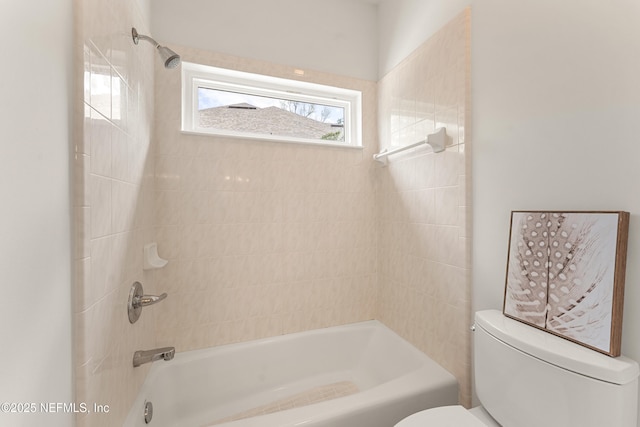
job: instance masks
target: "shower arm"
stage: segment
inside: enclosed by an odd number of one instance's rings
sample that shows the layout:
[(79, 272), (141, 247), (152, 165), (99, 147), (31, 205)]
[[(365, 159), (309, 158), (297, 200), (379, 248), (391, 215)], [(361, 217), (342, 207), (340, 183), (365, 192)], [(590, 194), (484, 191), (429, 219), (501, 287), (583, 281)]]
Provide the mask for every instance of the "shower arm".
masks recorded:
[(136, 45), (138, 44), (140, 39), (148, 41), (154, 45), (156, 49), (157, 48), (161, 45), (151, 37), (149, 36), (139, 34), (135, 28), (132, 28), (132, 36), (133, 40)]
[(175, 68), (180, 64), (181, 60), (179, 55), (168, 47), (160, 45), (156, 40), (149, 36), (139, 34), (134, 26), (132, 28), (131, 33), (134, 44), (138, 45), (140, 38), (147, 41), (154, 45), (156, 50), (160, 56), (164, 64), (164, 67), (168, 69)]

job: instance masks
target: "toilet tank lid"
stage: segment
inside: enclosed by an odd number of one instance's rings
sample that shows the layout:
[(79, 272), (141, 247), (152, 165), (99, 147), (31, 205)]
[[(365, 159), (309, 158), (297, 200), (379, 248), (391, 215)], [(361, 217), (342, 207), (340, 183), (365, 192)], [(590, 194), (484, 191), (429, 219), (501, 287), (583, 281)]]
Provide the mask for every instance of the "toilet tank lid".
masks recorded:
[(572, 372), (599, 380), (621, 385), (636, 380), (639, 374), (638, 362), (623, 356), (613, 358), (582, 346), (507, 317), (497, 310), (476, 311), (475, 320), (476, 326), (503, 342), (532, 356)]

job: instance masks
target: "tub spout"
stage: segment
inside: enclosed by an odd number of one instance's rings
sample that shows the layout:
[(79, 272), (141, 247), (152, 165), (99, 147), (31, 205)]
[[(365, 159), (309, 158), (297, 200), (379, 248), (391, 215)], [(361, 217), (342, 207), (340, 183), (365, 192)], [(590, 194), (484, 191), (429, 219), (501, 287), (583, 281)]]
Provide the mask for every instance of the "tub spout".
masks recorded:
[(154, 349), (150, 350), (138, 351), (135, 352), (133, 358), (133, 366), (137, 367), (143, 364), (163, 359), (163, 360), (168, 361), (173, 359), (175, 355), (175, 347), (164, 347), (162, 348)]

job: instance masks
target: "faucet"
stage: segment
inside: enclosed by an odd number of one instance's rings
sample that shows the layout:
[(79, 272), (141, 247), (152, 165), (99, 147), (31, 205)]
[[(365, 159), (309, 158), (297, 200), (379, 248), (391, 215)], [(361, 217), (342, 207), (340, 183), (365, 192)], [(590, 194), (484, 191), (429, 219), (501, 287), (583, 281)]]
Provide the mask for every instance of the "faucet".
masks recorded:
[(135, 352), (133, 358), (133, 366), (137, 367), (143, 364), (155, 361), (162, 359), (166, 361), (172, 360), (175, 355), (175, 347), (164, 347), (150, 350), (138, 351)]

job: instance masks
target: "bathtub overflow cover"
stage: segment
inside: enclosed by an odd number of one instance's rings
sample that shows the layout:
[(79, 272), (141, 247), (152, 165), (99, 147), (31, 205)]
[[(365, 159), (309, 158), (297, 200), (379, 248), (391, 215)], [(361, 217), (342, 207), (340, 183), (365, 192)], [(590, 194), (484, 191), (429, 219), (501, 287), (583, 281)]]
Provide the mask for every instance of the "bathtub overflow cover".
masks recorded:
[(153, 406), (152, 402), (145, 402), (144, 413), (144, 419), (146, 424), (148, 424), (151, 422), (153, 415)]

